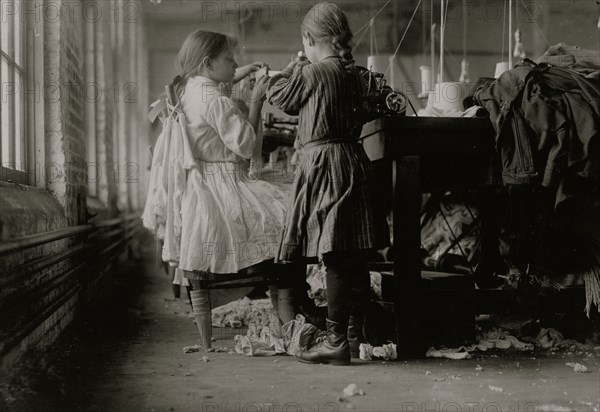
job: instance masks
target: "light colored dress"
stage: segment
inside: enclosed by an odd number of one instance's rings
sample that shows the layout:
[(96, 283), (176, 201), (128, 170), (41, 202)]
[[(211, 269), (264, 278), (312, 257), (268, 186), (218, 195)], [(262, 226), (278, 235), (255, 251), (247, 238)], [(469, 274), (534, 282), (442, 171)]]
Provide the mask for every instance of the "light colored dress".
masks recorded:
[(279, 188), (267, 182), (250, 178), (248, 174), (249, 162), (257, 143), (257, 137), (250, 123), (243, 115), (237, 106), (214, 81), (202, 76), (196, 76), (189, 79), (181, 99), (181, 108), (186, 117), (188, 138), (196, 166), (188, 170), (186, 185), (182, 199), (181, 216), (182, 226), (179, 268), (188, 271), (198, 271), (216, 274), (231, 274), (275, 257), (278, 247), (286, 215), (286, 196)]

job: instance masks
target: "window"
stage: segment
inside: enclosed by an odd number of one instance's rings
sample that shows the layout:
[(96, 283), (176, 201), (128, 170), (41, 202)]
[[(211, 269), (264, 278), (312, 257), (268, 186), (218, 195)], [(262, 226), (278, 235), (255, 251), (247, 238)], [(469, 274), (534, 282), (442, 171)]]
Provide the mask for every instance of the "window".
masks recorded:
[[(26, 106), (24, 91), (27, 76), (25, 58), (26, 25), (21, 10), (22, 2), (17, 0), (3, 0), (0, 4), (1, 9), (0, 14), (0, 24), (2, 28), (0, 32), (0, 83), (1, 87), (0, 102), (0, 121), (1, 137), (0, 154), (3, 170), (2, 178), (27, 183), (26, 163), (27, 155)], [(15, 172), (10, 173), (6, 168)]]
[(44, 158), (44, 103), (40, 96), (40, 85), (36, 85), (34, 79), (43, 78), (43, 19), (30, 11), (38, 5), (31, 0), (0, 0), (0, 180), (11, 180), (17, 183), (35, 185), (44, 185), (40, 175)]
[[(97, 196), (98, 179), (100, 172), (97, 161), (97, 134), (96, 115), (98, 108), (98, 99), (99, 95), (94, 98), (90, 98), (91, 95), (86, 95), (85, 104), (85, 133), (87, 140), (87, 159), (88, 165), (87, 172), (88, 174), (87, 179), (88, 195), (93, 197)], [(97, 24), (93, 21), (87, 19), (84, 23), (84, 33), (85, 73), (84, 82), (85, 86), (84, 90), (89, 91), (88, 87), (93, 86), (97, 86), (99, 82), (96, 69), (97, 61), (97, 52), (96, 48), (97, 34)]]

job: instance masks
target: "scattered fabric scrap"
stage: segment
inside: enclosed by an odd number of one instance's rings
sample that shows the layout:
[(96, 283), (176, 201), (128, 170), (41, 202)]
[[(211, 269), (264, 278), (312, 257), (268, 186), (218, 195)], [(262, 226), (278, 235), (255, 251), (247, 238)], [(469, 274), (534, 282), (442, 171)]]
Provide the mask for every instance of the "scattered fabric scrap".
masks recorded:
[(198, 352), (202, 349), (199, 345), (196, 345), (192, 346), (187, 346), (183, 348), (183, 353), (191, 353)]
[(229, 348), (225, 347), (212, 347), (208, 349), (207, 352), (217, 352), (215, 353), (229, 352)]
[(365, 392), (361, 389), (359, 389), (355, 383), (349, 385), (343, 390), (344, 396), (350, 397), (355, 396), (364, 396)]
[(397, 348), (395, 344), (391, 343), (382, 346), (374, 347), (369, 344), (361, 343), (359, 346), (359, 355), (360, 359), (365, 360), (381, 359), (386, 360), (393, 360), (397, 358)]
[(470, 355), (466, 347), (462, 346), (458, 348), (444, 349), (436, 349), (432, 347), (426, 352), (426, 357), (441, 358), (453, 359), (454, 360), (466, 359), (470, 357)]
[(235, 350), (238, 354), (242, 354), (246, 356), (272, 356), (286, 352), (283, 343), (283, 339), (275, 336), (268, 325), (262, 327), (256, 324), (251, 324), (249, 327), (246, 335), (238, 335), (234, 336), (235, 346)]
[(572, 367), (575, 372), (581, 373), (585, 373), (589, 372), (588, 368), (584, 365), (579, 363), (569, 362), (565, 365)]
[(547, 405), (541, 405), (536, 408), (537, 411), (544, 412), (574, 412), (575, 410), (568, 407), (553, 404), (549, 404)]
[(572, 339), (565, 339), (561, 332), (553, 328), (542, 328), (537, 335), (535, 345), (543, 349), (569, 349), (573, 348), (580, 349), (584, 349), (586, 346)]

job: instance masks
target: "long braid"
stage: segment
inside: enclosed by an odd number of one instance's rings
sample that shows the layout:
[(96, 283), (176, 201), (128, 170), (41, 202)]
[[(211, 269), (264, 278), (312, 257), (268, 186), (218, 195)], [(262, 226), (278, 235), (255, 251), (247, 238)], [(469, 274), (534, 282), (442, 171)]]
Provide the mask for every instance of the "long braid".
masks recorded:
[(323, 2), (315, 4), (304, 18), (302, 28), (308, 32), (317, 40), (329, 42), (342, 59), (346, 68), (349, 69), (354, 66), (354, 60), (350, 43), (353, 37), (351, 30), (348, 24), (347, 18), (343, 12), (337, 4), (330, 2)]
[(179, 100), (180, 99), (184, 93), (186, 86), (187, 82), (193, 75), (180, 74), (176, 76), (175, 76), (171, 84), (175, 93)]
[(332, 47), (336, 50), (343, 61), (346, 69), (350, 69), (354, 67), (355, 61), (352, 54), (352, 49), (349, 45), (347, 41), (343, 41), (340, 37), (336, 36), (331, 38)]

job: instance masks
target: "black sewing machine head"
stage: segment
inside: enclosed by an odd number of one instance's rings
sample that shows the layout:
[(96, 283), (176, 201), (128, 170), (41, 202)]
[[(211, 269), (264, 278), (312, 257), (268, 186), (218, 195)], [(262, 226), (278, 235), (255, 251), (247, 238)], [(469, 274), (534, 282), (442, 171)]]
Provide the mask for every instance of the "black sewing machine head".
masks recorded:
[(367, 87), (367, 91), (364, 97), (361, 107), (357, 109), (358, 115), (362, 118), (364, 122), (368, 122), (383, 116), (405, 116), (407, 100), (403, 93), (394, 90), (389, 86), (386, 85), (386, 80), (383, 74), (374, 72), (363, 67), (356, 66), (361, 75), (365, 80)]

